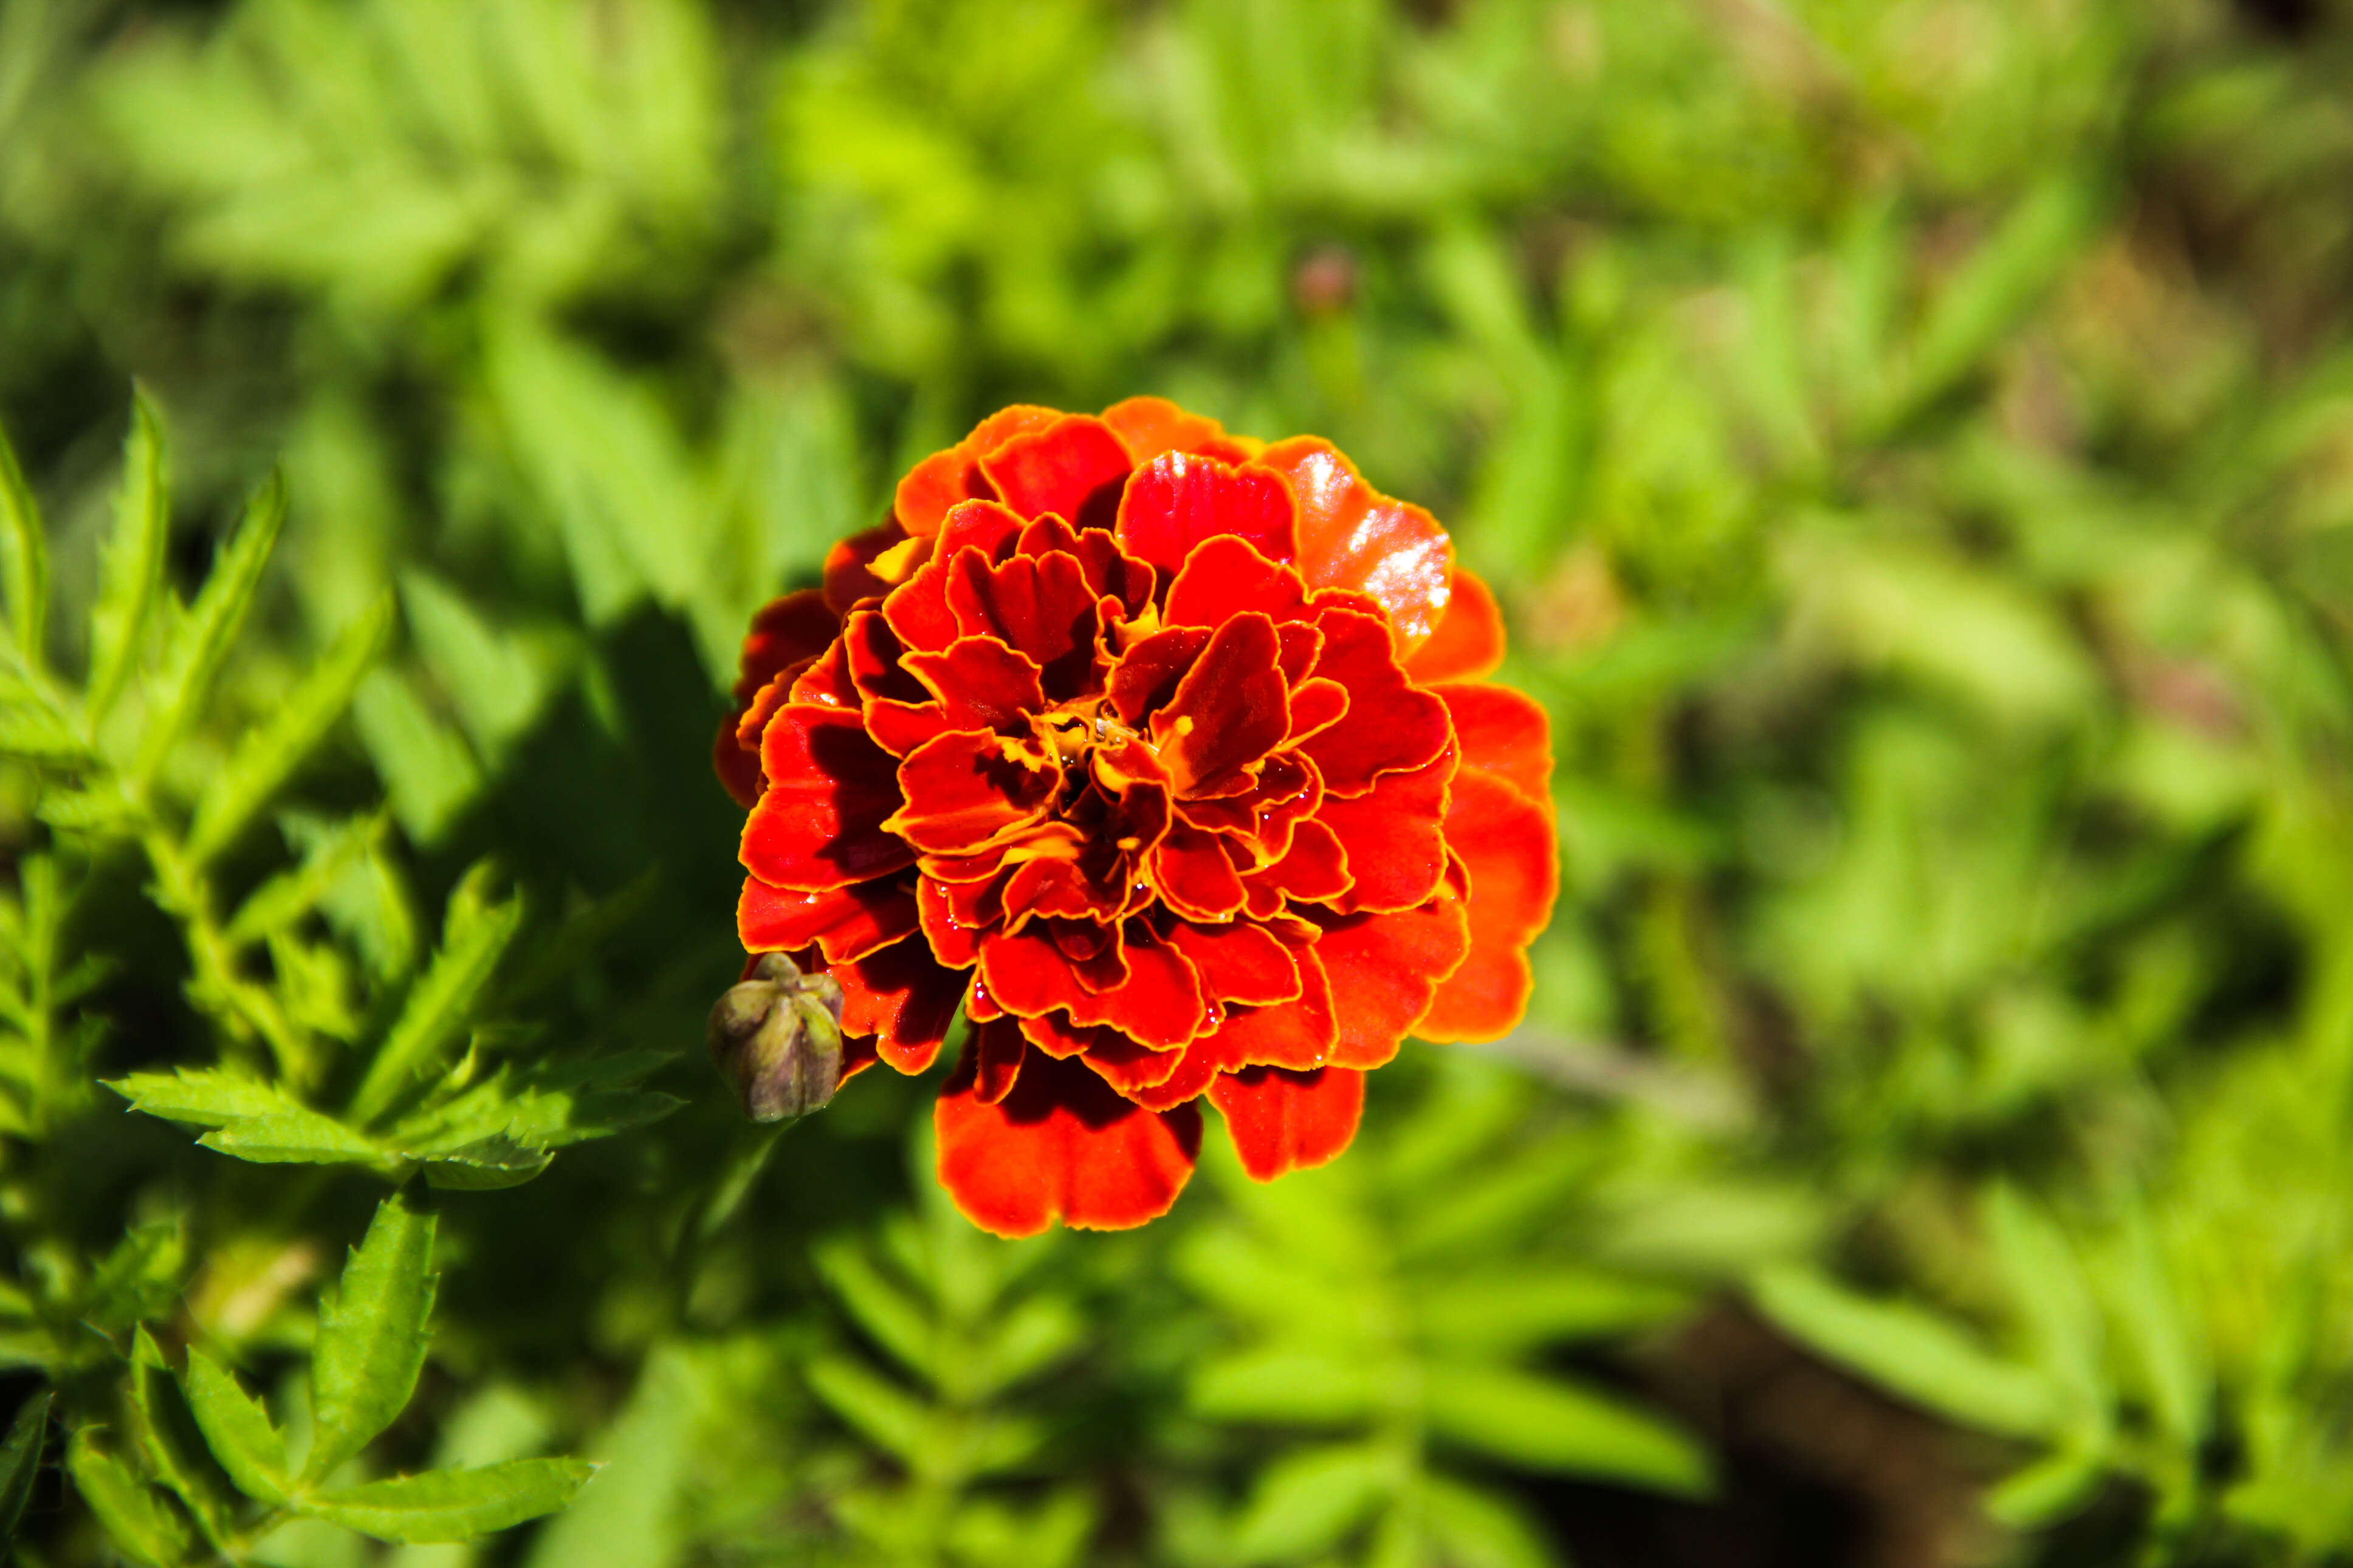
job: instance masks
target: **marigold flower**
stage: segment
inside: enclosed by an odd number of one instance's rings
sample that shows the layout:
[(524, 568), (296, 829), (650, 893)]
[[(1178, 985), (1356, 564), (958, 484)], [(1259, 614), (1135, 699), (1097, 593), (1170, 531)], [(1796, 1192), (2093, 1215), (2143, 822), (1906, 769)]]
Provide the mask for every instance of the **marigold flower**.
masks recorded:
[(965, 1214), (995, 1233), (1136, 1226), (1168, 1210), (1195, 1163), (1203, 1095), (1222, 1113), (1247, 1172), (1261, 1180), (1331, 1160), (1355, 1135), (1366, 1071), (1389, 1061), (1409, 1032), (1436, 1042), (1493, 1038), (1517, 1023), (1531, 986), (1525, 949), (1546, 921), (1558, 885), (1546, 716), (1522, 693), (1483, 681), (1504, 652), (1496, 605), (1428, 511), (1377, 493), (1330, 443), (1310, 437), (1261, 444), (1156, 398), (1130, 399), (1094, 417), (1021, 405), (1001, 411), (902, 479), (889, 521), (835, 546), (820, 589), (786, 595), (755, 617), (714, 757), (721, 778), (746, 808), (738, 926), (744, 947), (827, 970), (842, 986), (843, 1079), (879, 1059), (907, 1074), (929, 1068), (961, 1008), (971, 1030), (935, 1110), (940, 1178)]

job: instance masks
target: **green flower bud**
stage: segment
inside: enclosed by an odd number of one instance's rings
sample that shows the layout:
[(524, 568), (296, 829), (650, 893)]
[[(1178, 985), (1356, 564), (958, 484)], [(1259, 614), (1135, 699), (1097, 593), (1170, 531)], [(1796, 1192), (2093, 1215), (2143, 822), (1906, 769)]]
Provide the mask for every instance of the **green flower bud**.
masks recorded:
[(750, 977), (723, 993), (710, 1015), (705, 1037), (715, 1064), (735, 1090), (748, 1117), (757, 1122), (771, 1122), (819, 1110), (831, 1100), (839, 1080), (842, 1046), (839, 1023), (844, 996), (838, 982), (823, 973), (805, 976), (785, 953), (765, 953)]

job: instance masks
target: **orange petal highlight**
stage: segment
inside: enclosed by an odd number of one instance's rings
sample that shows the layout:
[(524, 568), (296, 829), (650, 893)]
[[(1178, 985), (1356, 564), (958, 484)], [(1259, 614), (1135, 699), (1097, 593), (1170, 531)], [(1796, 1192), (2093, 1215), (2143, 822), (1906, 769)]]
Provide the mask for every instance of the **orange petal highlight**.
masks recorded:
[(1491, 674), (1501, 663), (1505, 648), (1505, 635), (1499, 606), (1484, 581), (1459, 564), (1451, 571), (1450, 601), (1428, 640), (1406, 660), (1406, 671), (1419, 683), (1474, 679)]
[(1290, 484), (1300, 508), (1298, 565), (1310, 588), (1331, 587), (1363, 592), (1383, 606), (1400, 652), (1408, 655), (1427, 641), (1448, 608), (1451, 584), (1451, 545), (1443, 529), (1426, 510), (1386, 497), (1368, 484), (1343, 454), (1322, 437), (1300, 437), (1274, 444), (1260, 456), (1256, 465), (1282, 473)]

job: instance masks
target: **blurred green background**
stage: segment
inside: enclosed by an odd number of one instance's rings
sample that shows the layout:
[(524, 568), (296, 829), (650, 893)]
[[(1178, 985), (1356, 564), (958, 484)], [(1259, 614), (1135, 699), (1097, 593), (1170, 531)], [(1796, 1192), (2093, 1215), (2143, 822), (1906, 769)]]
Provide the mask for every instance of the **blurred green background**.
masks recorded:
[[(48, 521), (54, 665), (81, 670), (136, 377), (161, 415), (172, 486), (167, 583), (193, 595), (244, 496), (281, 463), (291, 511), (217, 702), (153, 763), (161, 800), (188, 802), (351, 628), (395, 605), (390, 644), (269, 821), (213, 874), (222, 897), (319, 865), (310, 901), (226, 983), (139, 834), (59, 806), (55, 766), (0, 769), (0, 855), (12, 868), (0, 1198), (22, 1310), (68, 1334), (129, 1223), (162, 1227), (140, 1319), (227, 1347), (264, 1389), (301, 1367), (316, 1285), (383, 1188), (364, 1173), (233, 1162), (85, 1083), (237, 1053), (259, 1016), (285, 1083), (374, 1036), (458, 886), (444, 947), (466, 943), (485, 855), (517, 924), (461, 1063), (629, 1050), (683, 1109), (566, 1152), (528, 1186), (444, 1195), (442, 1295), (423, 1394), (374, 1464), (567, 1451), (610, 1461), (569, 1513), (477, 1546), (377, 1548), (301, 1525), (267, 1536), (252, 1562), (642, 1568), (675, 1563), (1624, 1565), (2327, 1563), (2353, 1560), (2353, 11), (2333, 0), (0, 0), (0, 417)], [(1430, 505), (1504, 599), (1517, 680), (1553, 713), (1566, 882), (1527, 1026), (1494, 1048), (1409, 1047), (1338, 1166), (1254, 1189), (1217, 1145), (1174, 1215), (1137, 1234), (995, 1243), (947, 1213), (925, 1175), (929, 1085), (868, 1077), (773, 1149), (742, 1131), (700, 1052), (700, 1014), (734, 973), (733, 810), (708, 773), (708, 741), (747, 613), (880, 513), (896, 473), (1008, 400), (1091, 409), (1135, 392), (1165, 394), (1247, 433), (1330, 436), (1385, 489)], [(44, 1473), (26, 1522), (26, 1563), (111, 1560), (72, 1485)], [(76, 954), (95, 957), (69, 1063), (28, 1024)], [(114, 1366), (86, 1342), (0, 1358), (65, 1385)]]

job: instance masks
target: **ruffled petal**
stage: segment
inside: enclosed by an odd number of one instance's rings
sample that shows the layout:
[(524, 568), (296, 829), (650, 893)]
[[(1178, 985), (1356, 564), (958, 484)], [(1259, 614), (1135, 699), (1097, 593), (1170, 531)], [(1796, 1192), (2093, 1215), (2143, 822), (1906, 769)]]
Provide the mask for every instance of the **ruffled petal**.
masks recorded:
[(905, 940), (857, 961), (829, 965), (828, 972), (844, 988), (842, 1024), (846, 1035), (874, 1037), (879, 1058), (902, 1073), (915, 1074), (928, 1069), (947, 1035), (966, 985), (965, 974), (937, 963), (921, 937)]
[(980, 468), (1006, 505), (1027, 519), (1051, 513), (1082, 527), (1109, 528), (1119, 505), (1120, 487), (1132, 467), (1125, 447), (1105, 423), (1088, 415), (1065, 416), (1046, 426), (1010, 437), (981, 459)]
[(1443, 750), (1451, 729), (1442, 700), (1412, 685), (1395, 661), (1387, 633), (1375, 618), (1352, 611), (1327, 610), (1318, 616), (1325, 641), (1313, 673), (1345, 687), (1349, 699), (1345, 721), (1324, 730), (1302, 742), (1301, 750), (1317, 764), (1331, 795), (1345, 797), (1363, 794), (1380, 774), (1423, 765)]
[(1329, 1058), (1331, 1065), (1367, 1069), (1390, 1061), (1407, 1033), (1427, 1013), (1440, 983), (1461, 965), (1469, 950), (1468, 921), (1459, 901), (1443, 892), (1419, 909), (1393, 913), (1356, 915), (1330, 921), (1313, 950), (1329, 973), (1337, 1013), (1337, 1037)]
[(904, 801), (886, 821), (890, 831), (925, 854), (954, 854), (977, 850), (1036, 821), (1050, 801), (1060, 780), (1057, 771), (1013, 754), (996, 734), (984, 731), (958, 731), (942, 734), (920, 745), (896, 764), (895, 784)]
[(1490, 674), (1501, 664), (1506, 643), (1500, 608), (1484, 581), (1459, 564), (1452, 570), (1451, 594), (1444, 614), (1428, 640), (1406, 660), (1406, 672), (1421, 684), (1474, 679)]
[(1041, 429), (1065, 416), (1058, 410), (1016, 404), (987, 416), (962, 441), (921, 461), (900, 481), (894, 495), (893, 516), (906, 533), (923, 537), (935, 533), (948, 510), (959, 502), (973, 499), (998, 499), (980, 467), (980, 460), (1009, 439), (1027, 431)]
[(1288, 563), (1296, 557), (1300, 510), (1282, 478), (1262, 468), (1235, 468), (1213, 459), (1172, 451), (1156, 458), (1137, 469), (1129, 479), (1118, 507), (1114, 535), (1124, 552), (1170, 574), (1179, 568), (1198, 544), (1219, 536), (1238, 536), (1268, 561)]
[(1198, 1153), (1201, 1128), (1198, 1110), (1187, 1105), (1161, 1114), (1144, 1110), (1117, 1094), (1081, 1061), (1058, 1061), (1033, 1048), (1027, 1054), (1009, 1094), (994, 1105), (980, 1098), (976, 1060), (959, 1065), (935, 1107), (938, 1177), (960, 1211), (981, 1228), (1007, 1237), (1038, 1234), (1058, 1219), (1075, 1228), (1127, 1228), (1167, 1213), (1190, 1176)]
[(1249, 1065), (1270, 1065), (1296, 1069), (1314, 1069), (1332, 1060), (1339, 1044), (1339, 1009), (1331, 977), (1314, 947), (1298, 952), (1296, 965), (1301, 985), (1300, 994), (1292, 1001), (1264, 1006), (1235, 1008), (1215, 1033), (1219, 1046), (1219, 1066), (1227, 1071)]
[(1350, 461), (1327, 441), (1305, 436), (1276, 443), (1261, 454), (1254, 465), (1283, 475), (1300, 507), (1297, 563), (1310, 588), (1334, 587), (1364, 593), (1383, 606), (1401, 653), (1410, 653), (1427, 640), (1445, 612), (1451, 593), (1451, 547), (1444, 530), (1421, 508), (1385, 497), (1365, 481)]
[(1099, 597), (1086, 582), (1082, 565), (1072, 555), (1017, 556), (1000, 564), (990, 564), (978, 552), (966, 550), (948, 563), (944, 596), (961, 635), (989, 635), (1032, 658), (1040, 668), (1044, 690), (1058, 699), (1077, 695), (1089, 682), (1101, 626)]
[(1456, 779), (1447, 821), (1448, 844), (1463, 860), (1470, 882), (1466, 910), (1471, 948), (1464, 961), (1438, 989), (1427, 1013), (1414, 1025), (1414, 1034), (1434, 1041), (1482, 1041), (1497, 1038), (1519, 1024), (1534, 984), (1525, 949), (1549, 921), (1559, 886), (1557, 840), (1549, 810), (1493, 773), (1467, 770)]
[(1488, 684), (1446, 684), (1431, 689), (1446, 704), (1454, 726), (1462, 768), (1493, 774), (1549, 811), (1549, 782), (1553, 765), (1548, 717), (1544, 709), (1525, 694), (1509, 688)]
[(1177, 570), (1161, 614), (1165, 625), (1218, 626), (1240, 613), (1257, 611), (1280, 621), (1297, 615), (1306, 601), (1306, 589), (1295, 572), (1271, 560), (1244, 538), (1220, 534), (1196, 544)]
[(752, 877), (746, 879), (736, 912), (739, 939), (747, 952), (797, 952), (816, 943), (830, 963), (862, 958), (914, 932), (918, 926), (916, 894), (905, 879), (877, 879), (834, 889), (808, 893), (787, 891)]
[(1327, 800), (1316, 819), (1334, 833), (1345, 848), (1352, 886), (1334, 902), (1343, 911), (1406, 910), (1425, 901), (1438, 889), (1446, 869), (1447, 839), (1445, 823), (1449, 786), (1457, 772), (1451, 755), (1446, 754), (1409, 773), (1392, 773), (1378, 780), (1369, 793), (1349, 800)]
[(1331, 1067), (1303, 1073), (1257, 1066), (1220, 1076), (1208, 1090), (1211, 1101), (1222, 1114), (1245, 1173), (1257, 1182), (1268, 1182), (1290, 1172), (1324, 1165), (1345, 1151), (1353, 1140), (1360, 1120), (1364, 1099), (1364, 1073)]
[(818, 892), (892, 873), (913, 862), (914, 850), (882, 826), (900, 804), (896, 761), (871, 741), (856, 712), (792, 702), (780, 710), (763, 734), (762, 764), (768, 784), (745, 821), (739, 858), (755, 877), (778, 888)]
[(928, 547), (895, 522), (887, 522), (837, 542), (829, 551), (824, 564), (824, 599), (837, 614), (845, 614), (865, 599), (888, 593), (896, 584), (906, 580), (928, 557)]
[(1241, 921), (1218, 925), (1176, 924), (1166, 939), (1187, 957), (1199, 972), (1211, 997), (1221, 1006), (1266, 1005), (1294, 1001), (1303, 994), (1299, 964), (1287, 946), (1261, 926)]
[(1189, 413), (1165, 398), (1135, 395), (1104, 409), (1102, 418), (1121, 438), (1134, 464), (1139, 467), (1167, 452), (1193, 453), (1237, 465), (1249, 461), (1263, 449), (1264, 443), (1249, 437), (1229, 436), (1217, 420)]
[(1234, 793), (1229, 784), (1249, 785), (1238, 770), (1261, 759), (1282, 742), (1289, 727), (1286, 685), (1276, 662), (1280, 644), (1272, 621), (1261, 613), (1238, 615), (1219, 626), (1166, 704), (1151, 717), (1151, 730), (1177, 795)]

